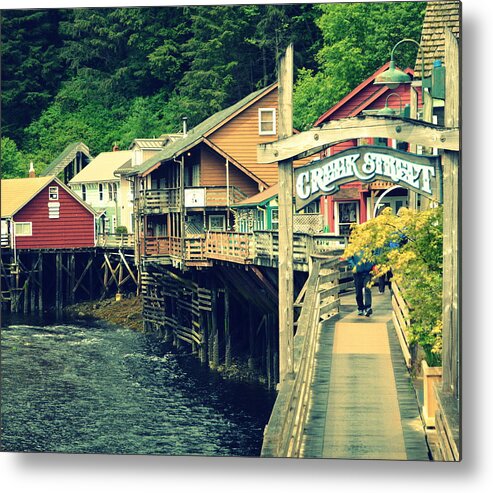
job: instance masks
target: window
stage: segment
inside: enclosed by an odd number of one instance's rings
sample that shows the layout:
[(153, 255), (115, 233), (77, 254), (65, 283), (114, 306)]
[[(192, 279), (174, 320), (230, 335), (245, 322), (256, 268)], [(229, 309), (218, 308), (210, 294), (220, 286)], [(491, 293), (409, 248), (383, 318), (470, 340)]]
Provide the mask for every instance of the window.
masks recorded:
[(277, 207), (270, 210), (270, 225), (272, 230), (278, 230), (279, 224), (279, 212)]
[(85, 184), (82, 184), (81, 187), (82, 200), (85, 201), (87, 200), (87, 189)]
[(49, 187), (49, 200), (58, 200), (59, 197), (58, 192), (58, 186), (51, 186), (53, 187)]
[(338, 215), (337, 213), (338, 221), (338, 234), (340, 235), (349, 236), (351, 231), (351, 225), (358, 223), (358, 202), (354, 201), (350, 202), (336, 202), (338, 210)]
[(388, 140), (387, 138), (383, 138), (377, 137), (378, 138), (374, 138), (374, 145), (377, 146), (388, 147)]
[(275, 109), (271, 109), (259, 108), (259, 135), (276, 135), (276, 116)]
[(209, 230), (212, 231), (224, 231), (225, 229), (225, 217), (222, 215), (210, 215), (209, 218)]
[(20, 223), (15, 223), (15, 236), (32, 236), (32, 222), (18, 222)]
[(108, 197), (109, 201), (117, 201), (117, 184), (115, 183), (108, 183)]
[(99, 186), (99, 200), (102, 201), (104, 200), (104, 189), (103, 184), (100, 183)]

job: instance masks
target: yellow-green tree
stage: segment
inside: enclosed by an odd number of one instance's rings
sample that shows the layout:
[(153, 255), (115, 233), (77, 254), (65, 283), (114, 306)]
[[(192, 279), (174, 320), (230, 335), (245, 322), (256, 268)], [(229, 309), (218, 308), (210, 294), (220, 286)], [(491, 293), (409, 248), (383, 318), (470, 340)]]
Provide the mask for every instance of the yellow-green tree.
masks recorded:
[(363, 224), (357, 226), (352, 230), (349, 242), (344, 254), (345, 258), (363, 251), (363, 259), (371, 261), (376, 264), (376, 276), (386, 274), (391, 268), (395, 281), (397, 281), (410, 308), (410, 342), (419, 344), (424, 351), (428, 365), (437, 366), (441, 364), (442, 334), (442, 279), (443, 275), (442, 248), (442, 207), (438, 207), (421, 211), (402, 208), (397, 215), (393, 214), (390, 208), (386, 208), (379, 216)]

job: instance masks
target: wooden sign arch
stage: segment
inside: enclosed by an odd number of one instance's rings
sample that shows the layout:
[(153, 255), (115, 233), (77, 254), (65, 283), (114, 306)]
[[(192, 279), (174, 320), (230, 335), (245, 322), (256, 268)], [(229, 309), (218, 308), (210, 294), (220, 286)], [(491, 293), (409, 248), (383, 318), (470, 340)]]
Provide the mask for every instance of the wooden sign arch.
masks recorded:
[(316, 160), (309, 164), (295, 169), (294, 175), (296, 211), (300, 210), (314, 200), (323, 195), (330, 195), (336, 193), (342, 184), (357, 181), (368, 183), (378, 180), (388, 181), (414, 191), (437, 202), (442, 202), (442, 176), (439, 156), (431, 155), (420, 155), (380, 146), (357, 146), (320, 160)]

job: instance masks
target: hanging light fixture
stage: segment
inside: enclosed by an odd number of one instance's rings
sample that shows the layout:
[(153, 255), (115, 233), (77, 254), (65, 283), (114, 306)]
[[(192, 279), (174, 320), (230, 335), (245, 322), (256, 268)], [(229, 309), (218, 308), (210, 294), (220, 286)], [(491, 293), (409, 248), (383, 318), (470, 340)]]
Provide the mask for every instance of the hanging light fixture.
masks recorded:
[(399, 99), (400, 104), (399, 111), (399, 115), (403, 114), (402, 113), (402, 100), (399, 94), (396, 93), (392, 93), (387, 96), (385, 104), (385, 107), (377, 112), (376, 114), (380, 116), (394, 116), (396, 115), (396, 111), (388, 106), (388, 101), (391, 96), (397, 96)]
[(401, 84), (407, 84), (411, 83), (411, 77), (400, 69), (396, 68), (394, 60), (394, 53), (396, 48), (401, 44), (405, 42), (411, 42), (417, 45), (421, 54), (421, 63), (422, 67), (421, 74), (421, 78), (423, 81), (424, 73), (424, 60), (423, 51), (420, 45), (415, 40), (406, 38), (398, 42), (392, 49), (391, 54), (389, 68), (376, 77), (374, 83), (376, 85), (386, 85), (388, 88), (393, 89), (397, 88)]

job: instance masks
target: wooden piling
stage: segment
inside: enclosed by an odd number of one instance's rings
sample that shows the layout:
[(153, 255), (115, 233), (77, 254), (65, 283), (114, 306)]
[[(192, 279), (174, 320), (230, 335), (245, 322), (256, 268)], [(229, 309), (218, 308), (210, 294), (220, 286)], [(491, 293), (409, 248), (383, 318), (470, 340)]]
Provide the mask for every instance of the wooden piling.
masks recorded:
[(224, 295), (224, 334), (225, 356), (224, 363), (226, 368), (230, 367), (232, 359), (231, 350), (231, 342), (230, 319), (230, 300), (229, 289), (225, 286)]

